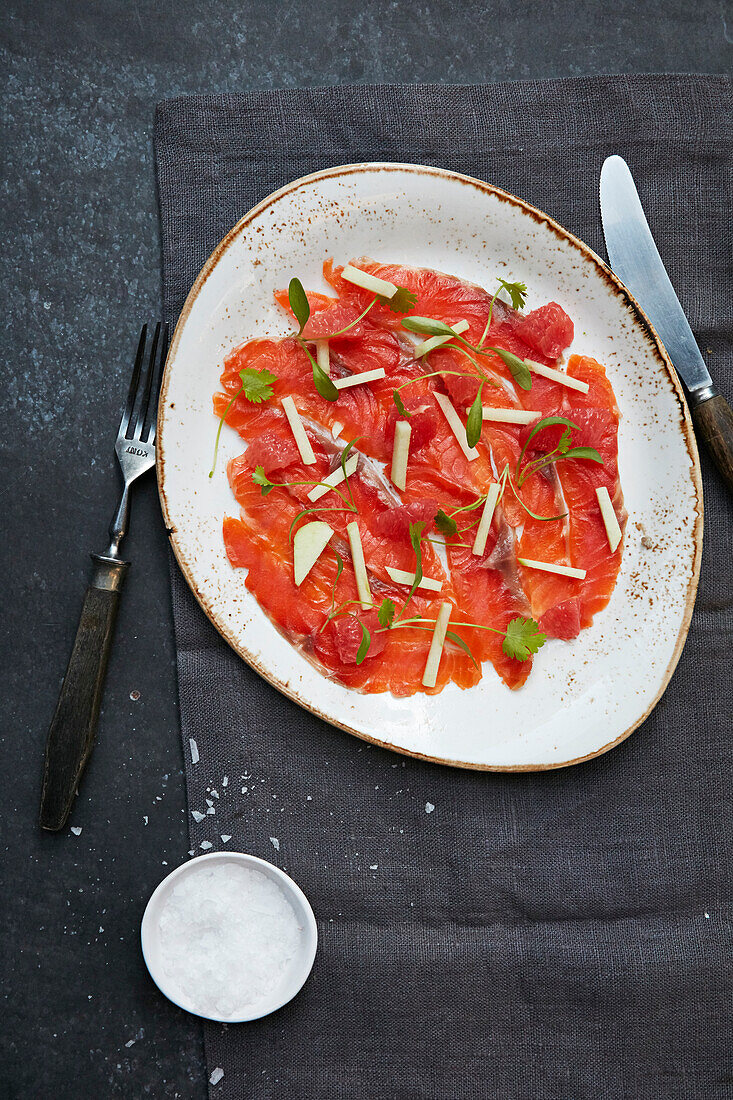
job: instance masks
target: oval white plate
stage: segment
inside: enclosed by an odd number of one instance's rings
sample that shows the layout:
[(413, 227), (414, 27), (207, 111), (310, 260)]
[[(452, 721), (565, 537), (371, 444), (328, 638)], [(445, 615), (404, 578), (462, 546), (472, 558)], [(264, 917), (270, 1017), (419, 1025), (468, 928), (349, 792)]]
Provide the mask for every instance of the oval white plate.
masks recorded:
[[(290, 876), (271, 863), (246, 853), (226, 851), (209, 853), (193, 858), (173, 871), (156, 887), (147, 904), (141, 924), (141, 945), (144, 959), (152, 979), (164, 995), (175, 1004), (193, 1014), (221, 1023), (242, 1023), (262, 1018), (287, 1004), (302, 988), (312, 969), (316, 953), (318, 936), (316, 919), (307, 897)], [(159, 923), (162, 910), (172, 890), (181, 878), (199, 869), (204, 861), (225, 864), (241, 864), (268, 876), (282, 890), (293, 909), (302, 931), (299, 951), (289, 965), (280, 983), (267, 998), (255, 1003), (243, 1014), (225, 1017), (202, 1013), (194, 1003), (187, 1000), (167, 977), (163, 968), (159, 932)]]
[[(175, 332), (165, 371), (158, 423), (158, 475), (163, 510), (176, 557), (193, 592), (216, 627), (250, 665), (293, 700), (350, 733), (409, 754), (466, 767), (505, 770), (537, 770), (578, 762), (614, 746), (638, 726), (658, 700), (676, 665), (688, 629), (698, 578), (702, 541), (702, 494), (696, 445), (683, 396), (654, 330), (620, 283), (587, 247), (535, 208), (480, 181), (438, 169), (414, 165), (364, 164), (330, 169), (293, 182), (248, 212), (210, 257), (189, 294)], [(554, 299), (561, 302), (575, 322), (574, 352), (591, 355), (606, 365), (620, 405), (619, 467), (629, 518), (622, 568), (609, 606), (572, 642), (549, 641), (538, 655), (529, 682), (515, 693), (503, 686), (487, 663), (481, 684), (465, 692), (452, 685), (436, 696), (361, 695), (330, 680), (296, 652), (265, 615), (223, 553), (222, 516), (239, 511), (226, 481), (226, 462), (244, 448), (237, 434), (225, 427), (215, 478), (208, 478), (216, 425), (211, 404), (225, 354), (248, 337), (287, 334), (290, 326), (271, 295), (296, 273), (311, 290), (323, 287), (321, 264), (328, 255), (341, 262), (359, 255), (446, 271), (491, 288), (497, 276), (524, 281), (529, 288), (528, 309)]]

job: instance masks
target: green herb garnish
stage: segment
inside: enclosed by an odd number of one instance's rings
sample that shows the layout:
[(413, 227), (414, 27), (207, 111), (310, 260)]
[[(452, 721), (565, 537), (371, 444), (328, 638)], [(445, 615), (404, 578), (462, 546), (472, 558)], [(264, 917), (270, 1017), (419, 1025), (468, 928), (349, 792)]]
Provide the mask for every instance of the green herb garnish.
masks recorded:
[(371, 642), (371, 636), (368, 629), (362, 620), (357, 619), (362, 631), (362, 639), (356, 655), (356, 664), (360, 665), (364, 660), (367, 655)]
[(396, 605), (390, 598), (386, 597), (383, 600), (377, 612), (380, 625), (385, 628), (391, 627), (395, 615)]
[[(571, 458), (582, 459), (604, 464), (604, 460), (595, 448), (583, 446), (572, 447), (572, 430), (579, 430), (575, 423), (566, 418), (552, 415), (537, 422), (527, 437), (519, 457), (515, 473), (517, 487), (521, 488), (525, 480), (534, 473), (563, 459)], [(520, 469), (523, 458), (531, 441), (537, 433), (545, 428), (562, 424), (564, 429), (556, 446), (552, 451), (533, 460)]]
[(277, 377), (266, 369), (257, 371), (253, 368), (244, 368), (239, 374), (241, 381), (241, 386), (231, 399), (220, 419), (216, 435), (212, 467), (209, 473), (209, 478), (212, 478), (214, 473), (222, 428), (228, 414), (237, 398), (242, 395), (250, 402), (257, 404), (272, 397), (273, 393), (272, 385), (277, 381)]
[(520, 282), (509, 282), (501, 278), (497, 279), (504, 290), (510, 295), (512, 308), (516, 310), (520, 310), (524, 307), (526, 299), (527, 288), (525, 284)]
[(393, 313), (407, 313), (417, 304), (417, 296), (406, 288), (398, 285), (397, 292), (390, 299), (382, 295), (377, 295), (377, 300), (388, 307)]
[(536, 654), (546, 641), (546, 635), (540, 632), (537, 622), (530, 618), (517, 617), (508, 622), (502, 647), (504, 653), (508, 656), (521, 662), (527, 660), (532, 654)]

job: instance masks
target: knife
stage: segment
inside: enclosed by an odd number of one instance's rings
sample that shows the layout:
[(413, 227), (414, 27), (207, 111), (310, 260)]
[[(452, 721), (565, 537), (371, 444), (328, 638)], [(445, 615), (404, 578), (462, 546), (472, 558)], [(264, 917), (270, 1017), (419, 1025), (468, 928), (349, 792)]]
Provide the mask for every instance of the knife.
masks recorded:
[(715, 387), (657, 249), (648, 224), (628, 165), (619, 155), (607, 157), (602, 167), (600, 181), (600, 204), (604, 235), (611, 268), (631, 292), (651, 321), (687, 391), (688, 401), (697, 435), (705, 443), (729, 488), (733, 493), (733, 413), (727, 402)]

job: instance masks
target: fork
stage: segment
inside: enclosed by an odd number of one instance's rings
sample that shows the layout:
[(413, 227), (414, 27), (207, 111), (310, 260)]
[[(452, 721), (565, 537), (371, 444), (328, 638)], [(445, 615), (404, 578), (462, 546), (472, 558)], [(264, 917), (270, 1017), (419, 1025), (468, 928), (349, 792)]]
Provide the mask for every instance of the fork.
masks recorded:
[(124, 481), (123, 493), (109, 529), (110, 542), (104, 553), (91, 555), (94, 564), (90, 583), (86, 591), (76, 636), (47, 739), (40, 811), (40, 827), (53, 831), (61, 830), (68, 819), (78, 784), (94, 743), (106, 671), (122, 585), (129, 563), (121, 559), (119, 549), (128, 527), (131, 485), (155, 463), (155, 415), (168, 338), (167, 324), (158, 323), (155, 327), (147, 356), (148, 326), (143, 326), (137, 350), (129, 391), (117, 434), (115, 450)]

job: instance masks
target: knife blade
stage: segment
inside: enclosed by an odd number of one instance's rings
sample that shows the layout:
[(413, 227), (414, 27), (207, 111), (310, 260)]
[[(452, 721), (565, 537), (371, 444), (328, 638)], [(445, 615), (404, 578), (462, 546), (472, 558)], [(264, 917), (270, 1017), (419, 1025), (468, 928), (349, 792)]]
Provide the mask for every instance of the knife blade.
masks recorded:
[(619, 155), (607, 157), (602, 167), (600, 181), (601, 218), (611, 268), (632, 293), (653, 324), (688, 392), (689, 402), (697, 432), (710, 449), (729, 487), (733, 492), (733, 413), (725, 400), (717, 391), (655, 244), (629, 167)]

